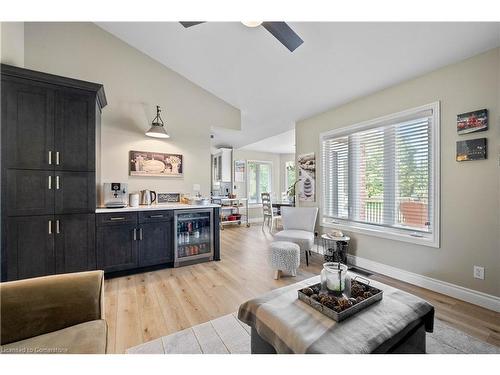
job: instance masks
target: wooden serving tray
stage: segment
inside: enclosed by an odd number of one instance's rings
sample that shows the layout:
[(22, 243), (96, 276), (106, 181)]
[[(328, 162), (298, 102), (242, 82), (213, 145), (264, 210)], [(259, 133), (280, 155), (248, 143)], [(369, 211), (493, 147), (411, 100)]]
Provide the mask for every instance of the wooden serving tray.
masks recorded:
[[(356, 284), (360, 285), (368, 292), (372, 294), (370, 297), (366, 298), (359, 302), (355, 303), (351, 306), (340, 311), (336, 311), (333, 309), (328, 307), (304, 293), (303, 290), (308, 288), (321, 290), (321, 285), (320, 283), (298, 290), (298, 298), (309, 305), (316, 310), (322, 313), (332, 319), (338, 322), (342, 321), (355, 314), (383, 298), (383, 291), (369, 285), (369, 279), (366, 284), (358, 280), (359, 276), (351, 280), (351, 287)], [(327, 295), (333, 298), (342, 298), (334, 295), (333, 293), (326, 292), (321, 294), (319, 296)], [(343, 298), (350, 298), (351, 296), (344, 295)]]

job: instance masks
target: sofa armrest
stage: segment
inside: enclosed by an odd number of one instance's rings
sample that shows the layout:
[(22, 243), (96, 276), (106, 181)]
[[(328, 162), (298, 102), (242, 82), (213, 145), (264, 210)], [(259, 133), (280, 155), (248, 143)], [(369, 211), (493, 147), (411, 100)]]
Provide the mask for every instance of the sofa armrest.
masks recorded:
[(93, 320), (104, 319), (103, 291), (104, 271), (85, 272), (65, 274), (1, 283), (0, 287), (1, 309), (1, 341), (2, 345), (62, 329), (71, 326)]

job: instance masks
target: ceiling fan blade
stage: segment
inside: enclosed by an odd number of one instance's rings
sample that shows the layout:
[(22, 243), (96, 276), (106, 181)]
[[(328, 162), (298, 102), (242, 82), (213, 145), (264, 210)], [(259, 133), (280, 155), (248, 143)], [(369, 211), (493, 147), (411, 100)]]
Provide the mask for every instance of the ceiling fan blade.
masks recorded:
[(183, 25), (186, 28), (200, 24), (207, 22), (205, 21), (180, 21), (179, 23)]
[(304, 42), (285, 22), (263, 22), (262, 26), (266, 29), (277, 39), (288, 49), (292, 52)]

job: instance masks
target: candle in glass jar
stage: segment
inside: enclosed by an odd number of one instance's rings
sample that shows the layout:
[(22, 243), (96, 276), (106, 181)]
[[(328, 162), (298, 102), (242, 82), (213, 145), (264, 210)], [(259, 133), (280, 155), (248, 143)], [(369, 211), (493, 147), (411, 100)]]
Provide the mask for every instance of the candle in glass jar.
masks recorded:
[(329, 272), (328, 276), (327, 277), (327, 287), (329, 290), (336, 291), (342, 291), (343, 289), (341, 283), (342, 285), (342, 275), (341, 277), (340, 272), (338, 273), (332, 272)]
[(322, 283), (323, 287), (333, 292), (343, 292), (346, 286), (346, 282), (347, 266), (335, 262), (324, 263), (324, 268), (321, 273)]

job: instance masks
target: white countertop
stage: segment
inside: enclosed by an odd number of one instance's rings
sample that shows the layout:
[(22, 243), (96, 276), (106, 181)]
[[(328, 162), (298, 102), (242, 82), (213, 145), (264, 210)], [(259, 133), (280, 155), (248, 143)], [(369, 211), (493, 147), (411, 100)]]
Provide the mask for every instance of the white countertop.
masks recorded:
[(145, 205), (141, 205), (137, 207), (129, 207), (129, 206), (122, 208), (106, 208), (104, 207), (96, 208), (95, 213), (105, 213), (128, 212), (148, 211), (153, 210), (171, 210), (192, 209), (215, 208), (221, 206), (216, 204), (200, 205), (193, 205), (177, 203), (172, 203), (168, 204), (156, 204), (147, 206)]

